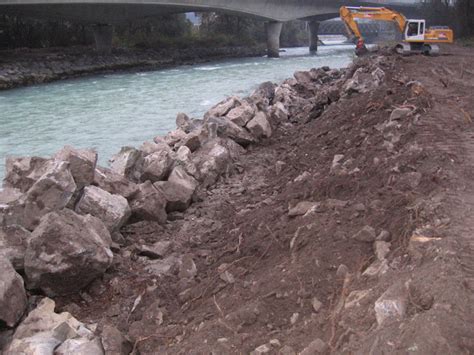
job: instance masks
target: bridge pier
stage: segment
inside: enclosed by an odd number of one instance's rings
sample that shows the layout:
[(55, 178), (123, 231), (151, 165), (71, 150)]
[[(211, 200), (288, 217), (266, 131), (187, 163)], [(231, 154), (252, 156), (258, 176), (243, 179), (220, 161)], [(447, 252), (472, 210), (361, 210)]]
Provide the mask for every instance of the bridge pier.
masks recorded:
[(93, 33), (97, 52), (101, 54), (108, 54), (111, 52), (112, 46), (113, 30), (113, 26), (108, 24), (97, 24), (93, 26)]
[(283, 23), (281, 22), (274, 21), (266, 23), (267, 45), (267, 54), (269, 58), (279, 58), (280, 42), (280, 36), (282, 28)]
[(310, 53), (316, 53), (318, 49), (318, 45), (319, 39), (318, 34), (319, 30), (320, 22), (315, 20), (310, 20), (312, 21), (308, 21), (309, 37), (309, 47)]

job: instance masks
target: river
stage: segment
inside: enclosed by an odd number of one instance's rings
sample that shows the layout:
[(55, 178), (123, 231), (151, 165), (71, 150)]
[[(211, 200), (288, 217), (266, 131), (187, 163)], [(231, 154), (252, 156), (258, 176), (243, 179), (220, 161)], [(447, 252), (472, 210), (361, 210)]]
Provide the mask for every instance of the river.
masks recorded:
[(110, 157), (125, 145), (138, 146), (157, 135), (163, 135), (175, 128), (176, 113), (184, 112), (192, 117), (200, 118), (205, 111), (228, 95), (246, 96), (264, 81), (278, 82), (292, 76), (293, 72), (327, 65), (334, 68), (346, 67), (353, 59), (353, 46), (343, 45), (329, 46), (321, 46), (317, 55), (309, 56), (307, 48), (288, 48), (279, 59), (259, 58), (250, 58), (220, 61), (159, 71), (111, 74), (75, 79), (0, 92), (0, 180), (4, 175), (4, 163), (6, 155), (23, 156), (30, 155), (49, 156), (67, 144), (77, 147), (90, 147), (98, 150), (100, 163), (105, 165)]

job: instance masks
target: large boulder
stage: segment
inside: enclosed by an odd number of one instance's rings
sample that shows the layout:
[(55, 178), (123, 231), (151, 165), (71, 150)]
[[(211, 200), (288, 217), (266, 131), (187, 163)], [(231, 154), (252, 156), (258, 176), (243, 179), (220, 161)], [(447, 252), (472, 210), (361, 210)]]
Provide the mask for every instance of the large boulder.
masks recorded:
[(233, 96), (228, 98), (227, 98), (216, 105), (209, 110), (205, 113), (204, 118), (206, 120), (211, 117), (221, 117), (226, 115), (229, 111), (235, 107), (241, 105), (241, 100), (237, 97)]
[(89, 339), (85, 338), (79, 338), (77, 339), (68, 339), (62, 343), (59, 347), (54, 350), (54, 355), (72, 355), (70, 354), (79, 355), (103, 355), (104, 351), (100, 339), (98, 338)]
[(77, 292), (104, 273), (111, 263), (114, 256), (109, 248), (112, 242), (110, 235), (105, 225), (97, 218), (90, 216), (81, 216), (70, 210), (65, 209), (60, 211), (49, 213), (42, 218), (39, 225), (34, 231), (28, 244), (25, 259), (25, 271), (27, 278), (27, 283), (30, 288), (39, 288), (48, 296), (64, 295)]
[(277, 123), (282, 123), (287, 121), (289, 117), (289, 113), (285, 106), (282, 102), (277, 102), (272, 106), (271, 106), (269, 110), (271, 119)]
[(295, 91), (294, 90), (290, 85), (286, 84), (282, 84), (275, 89), (275, 92), (274, 103), (279, 102), (283, 103), (285, 107), (289, 106), (293, 100), (293, 96), (295, 95)]
[(183, 212), (188, 208), (192, 201), (194, 191), (183, 187), (184, 186), (168, 181), (155, 182), (154, 186), (161, 192), (164, 197), (166, 201), (166, 212), (169, 213), (177, 211)]
[(313, 79), (313, 75), (308, 71), (297, 71), (294, 73), (294, 77), (298, 83), (303, 85), (307, 85), (311, 83)]
[(194, 192), (198, 185), (198, 181), (193, 177), (187, 173), (183, 167), (178, 165), (173, 170), (168, 179), (169, 182), (179, 186), (183, 189), (185, 189)]
[(105, 354), (108, 355), (128, 355), (133, 351), (133, 347), (129, 340), (115, 327), (106, 323), (103, 327), (101, 334), (101, 340)]
[(155, 141), (146, 141), (141, 145), (139, 150), (142, 151), (145, 156), (149, 155), (162, 150), (164, 149), (170, 152), (171, 154), (172, 150), (169, 146), (165, 141), (161, 141), (157, 139), (155, 143)]
[(165, 180), (168, 176), (171, 171), (174, 162), (171, 151), (168, 149), (163, 149), (148, 155), (144, 158), (142, 170), (141, 181), (149, 180), (153, 182)]
[(195, 153), (195, 157), (193, 159), (200, 173), (200, 179), (203, 185), (207, 187), (210, 186), (216, 182), (220, 176), (227, 172), (228, 169), (232, 163), (231, 155), (229, 150), (223, 142), (226, 140), (216, 139), (206, 143), (200, 150)]
[[(59, 314), (54, 312), (55, 305), (54, 301), (48, 298), (44, 298), (34, 310), (32, 310), (15, 331), (12, 341), (8, 348), (4, 350), (4, 355), (15, 355), (19, 354), (32, 355), (52, 355), (57, 350), (66, 342), (65, 347), (69, 348), (68, 339), (76, 339), (76, 344), (95, 340), (93, 332), (85, 325), (73, 317), (70, 313), (64, 312)], [(99, 355), (103, 353), (94, 351), (89, 353), (89, 355)], [(68, 354), (76, 354), (76, 352), (68, 352)]]
[(17, 323), (25, 311), (27, 304), (26, 294), (22, 277), (14, 269), (9, 260), (1, 256), (0, 257), (0, 321), (4, 322), (7, 326), (12, 327)]
[(262, 108), (271, 104), (274, 99), (275, 95), (275, 90), (277, 86), (277, 85), (271, 82), (265, 82), (261, 84), (260, 84), (258, 88), (252, 93), (251, 98), (260, 108)]
[(14, 188), (5, 188), (0, 190), (0, 225), (6, 226), (11, 225), (23, 225), (24, 221), (25, 195), (18, 189)]
[(347, 81), (344, 85), (343, 90), (346, 94), (357, 93), (366, 93), (374, 90), (381, 85), (385, 77), (385, 72), (381, 69), (377, 67), (371, 71), (364, 67), (361, 67), (355, 71), (351, 79), (347, 80)]
[(231, 121), (241, 127), (244, 127), (253, 117), (255, 113), (255, 111), (254, 107), (247, 102), (242, 102), (242, 105), (236, 107), (232, 109), (227, 113), (226, 117)]
[(137, 184), (129, 180), (122, 175), (117, 173), (110, 169), (101, 167), (97, 167), (95, 172), (94, 179), (94, 184), (104, 190), (112, 194), (120, 195), (128, 199), (138, 192)]
[(18, 225), (10, 225), (8, 226), (0, 226), (0, 258), (4, 258), (8, 259), (11, 263), (15, 270), (24, 270), (24, 257), (26, 250), (26, 246), (28, 241), (31, 237), (31, 233), (24, 228)]
[(5, 176), (3, 186), (6, 187), (16, 188), (23, 192), (25, 192), (45, 173), (52, 164), (52, 160), (39, 157), (7, 157), (5, 167)]
[(156, 189), (150, 181), (146, 181), (145, 183), (138, 185), (138, 192), (130, 200), (130, 206), (132, 210), (132, 220), (137, 221), (146, 220), (155, 221), (161, 224), (166, 223), (167, 217), (165, 208), (166, 206), (166, 200), (162, 193)]
[(155, 143), (165, 142), (167, 144), (171, 147), (173, 147), (173, 148), (178, 144), (186, 137), (187, 133), (181, 129), (179, 128), (175, 130), (170, 132), (164, 137), (155, 137), (154, 139)]
[(141, 173), (140, 172), (143, 159), (143, 153), (139, 150), (133, 147), (122, 147), (121, 150), (110, 159), (110, 168), (115, 172), (133, 181), (139, 181)]
[(66, 146), (54, 155), (55, 160), (68, 162), (70, 171), (73, 177), (78, 189), (80, 189), (92, 183), (94, 179), (94, 175), (98, 157), (97, 152), (91, 149), (76, 149), (70, 146)]
[(82, 196), (76, 205), (75, 209), (77, 213), (85, 215), (85, 214), (89, 214), (101, 220), (110, 232), (118, 231), (126, 222), (131, 215), (131, 211), (127, 199), (119, 195), (114, 195), (95, 186), (88, 186), (84, 188)]
[(38, 225), (40, 218), (50, 212), (63, 209), (70, 201), (76, 189), (76, 185), (69, 169), (69, 164), (63, 161), (59, 161), (50, 167), (44, 175), (40, 177), (26, 193), (24, 220), (24, 227), (32, 231)]
[(231, 139), (219, 139), (219, 144), (225, 147), (229, 152), (231, 159), (234, 161), (242, 155), (246, 153), (246, 152), (245, 148), (244, 148)]
[(252, 120), (248, 122), (246, 128), (251, 132), (253, 136), (259, 139), (264, 138), (269, 138), (272, 133), (272, 129), (270, 123), (267, 118), (266, 114), (261, 111), (256, 114)]
[(191, 132), (184, 137), (182, 141), (182, 145), (180, 146), (184, 146), (188, 148), (193, 152), (198, 149), (199, 149), (202, 143), (203, 134), (202, 133), (202, 128), (199, 128), (192, 132)]
[(191, 150), (187, 147), (185, 146), (181, 146), (176, 153), (175, 157), (176, 159), (175, 165), (177, 166), (178, 165), (183, 167), (186, 173), (196, 178), (199, 174), (196, 166), (192, 160), (193, 155), (192, 154)]
[(176, 118), (176, 126), (180, 129), (184, 131), (185, 133), (189, 133), (199, 128), (202, 124), (202, 120), (192, 119), (188, 117), (185, 113), (178, 113), (177, 117)]
[(212, 118), (208, 120), (208, 124), (215, 124), (217, 127), (217, 136), (223, 138), (229, 138), (233, 140), (244, 147), (256, 142), (256, 139), (244, 128), (239, 126), (226, 117), (220, 118)]

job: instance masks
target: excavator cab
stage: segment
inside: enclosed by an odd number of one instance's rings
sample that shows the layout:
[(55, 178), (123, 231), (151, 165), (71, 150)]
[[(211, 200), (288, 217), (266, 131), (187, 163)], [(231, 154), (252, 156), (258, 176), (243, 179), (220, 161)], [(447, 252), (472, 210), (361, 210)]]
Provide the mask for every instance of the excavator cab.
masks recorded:
[(416, 41), (424, 41), (425, 37), (425, 20), (407, 20), (404, 33), (404, 38), (407, 42)]

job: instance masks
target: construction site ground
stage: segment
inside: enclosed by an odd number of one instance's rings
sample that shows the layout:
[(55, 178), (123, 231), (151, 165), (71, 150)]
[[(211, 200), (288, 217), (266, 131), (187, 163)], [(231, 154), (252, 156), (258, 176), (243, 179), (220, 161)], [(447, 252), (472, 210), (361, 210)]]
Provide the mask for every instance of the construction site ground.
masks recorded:
[[(95, 281), (86, 291), (73, 298), (56, 299), (59, 311), (68, 310), (81, 321), (114, 324), (130, 338), (134, 353), (144, 354), (268, 354), (316, 353), (367, 354), (474, 354), (474, 49), (452, 45), (437, 57), (389, 55), (383, 84), (371, 93), (354, 95), (330, 105), (318, 119), (305, 123), (279, 125), (271, 138), (248, 149), (238, 163), (239, 169), (209, 190), (201, 192), (197, 201), (184, 214), (176, 214), (166, 226), (145, 222), (127, 226), (123, 232), (128, 246), (115, 256), (113, 265), (102, 280)], [(173, 242), (173, 250), (192, 257), (198, 270), (194, 279), (180, 277), (178, 272), (161, 278), (153, 277), (143, 266), (133, 246), (167, 239)], [(400, 315), (378, 323), (374, 304), (388, 290), (399, 290), (407, 308)], [(373, 241), (360, 241), (356, 234), (367, 225), (373, 228), (380, 240), (389, 243), (389, 253), (378, 261)], [(306, 215), (289, 216), (289, 210), (303, 200), (315, 207)], [(401, 107), (410, 109), (409, 115), (389, 121), (393, 109)]]

